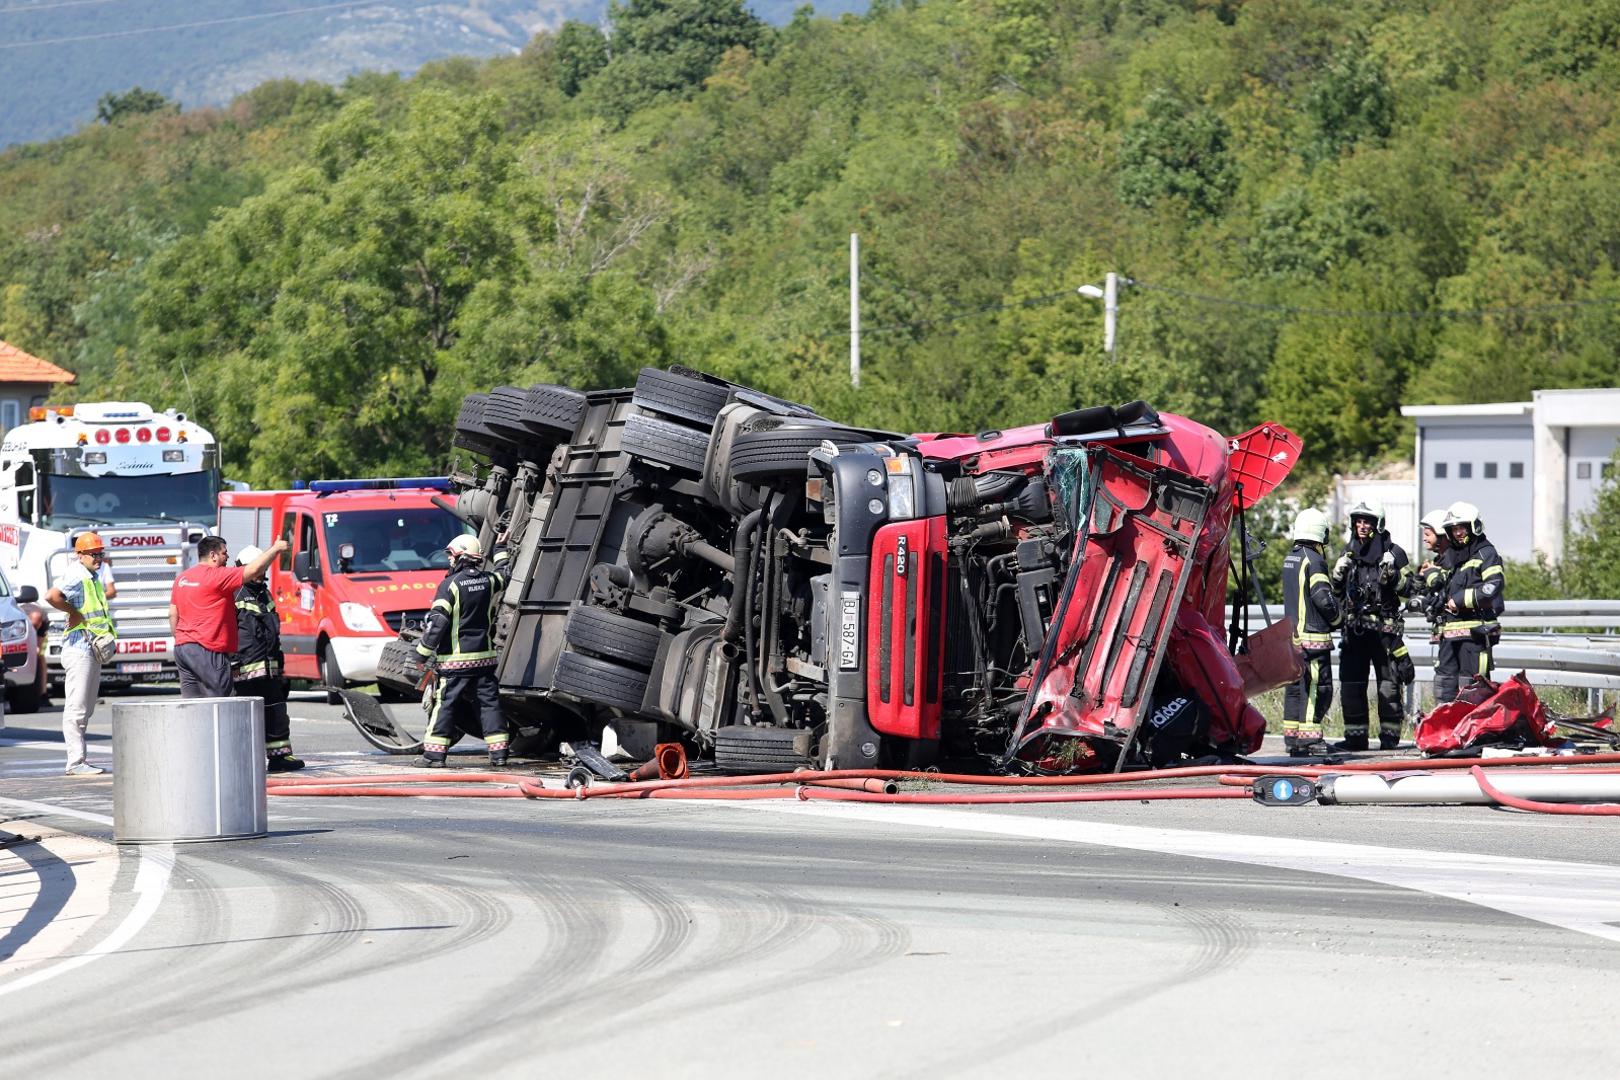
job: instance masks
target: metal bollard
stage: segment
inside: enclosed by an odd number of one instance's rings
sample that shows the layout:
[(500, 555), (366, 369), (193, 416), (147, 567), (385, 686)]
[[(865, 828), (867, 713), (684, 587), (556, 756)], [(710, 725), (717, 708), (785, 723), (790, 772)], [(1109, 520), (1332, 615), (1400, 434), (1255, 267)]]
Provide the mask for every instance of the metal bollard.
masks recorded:
[(263, 837), (267, 831), (266, 769), (264, 743), (263, 699), (256, 697), (120, 701), (113, 705), (114, 822), (116, 843), (197, 842)]

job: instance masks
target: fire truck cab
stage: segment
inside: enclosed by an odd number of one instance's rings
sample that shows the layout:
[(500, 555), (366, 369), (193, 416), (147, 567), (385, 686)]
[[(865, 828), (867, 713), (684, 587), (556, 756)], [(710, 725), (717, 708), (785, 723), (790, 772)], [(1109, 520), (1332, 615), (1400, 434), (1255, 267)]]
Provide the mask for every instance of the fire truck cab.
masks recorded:
[(269, 567), (268, 582), (280, 619), (287, 677), (320, 682), (333, 687), (373, 682), (381, 649), (407, 625), (420, 625), (448, 568), (447, 543), (467, 529), (460, 520), (431, 501), (449, 488), (441, 477), (315, 481), (294, 490), (220, 492), (218, 530), (234, 554), (249, 543), (265, 549), (279, 536), (288, 537), (293, 547)]

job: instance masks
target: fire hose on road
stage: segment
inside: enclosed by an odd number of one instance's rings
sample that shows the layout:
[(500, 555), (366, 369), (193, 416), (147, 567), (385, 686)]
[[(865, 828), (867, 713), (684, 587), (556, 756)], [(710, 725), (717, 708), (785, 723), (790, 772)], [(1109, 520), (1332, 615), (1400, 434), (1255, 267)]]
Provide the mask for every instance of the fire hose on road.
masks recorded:
[[(287, 797), (450, 797), (584, 800), (598, 798), (718, 800), (785, 799), (943, 805), (1228, 799), (1259, 797), (1257, 779), (1294, 778), (1312, 783), (1312, 798), (1325, 804), (1383, 803), (1387, 804), (1478, 803), (1544, 813), (1602, 815), (1620, 814), (1620, 795), (1620, 768), (1620, 752), (1569, 759), (1518, 757), (1495, 760), (1439, 759), (1421, 762), (1357, 762), (1338, 765), (1289, 766), (1225, 765), (1183, 767), (1134, 773), (1049, 777), (1006, 777), (890, 770), (804, 770), (788, 773), (651, 780), (563, 788), (548, 787), (536, 778), (497, 772), (470, 772), (447, 775), (368, 774), (338, 777), (270, 777), (268, 794)], [(900, 782), (1015, 789), (970, 792), (897, 790)], [(1217, 787), (1170, 787), (1163, 781), (1216, 777)], [(1500, 787), (1486, 778), (1487, 772), (1528, 769), (1521, 777), (1506, 773)], [(1114, 790), (1027, 790), (1033, 788), (1089, 788), (1099, 785)], [(1467, 768), (1469, 775), (1443, 775)]]

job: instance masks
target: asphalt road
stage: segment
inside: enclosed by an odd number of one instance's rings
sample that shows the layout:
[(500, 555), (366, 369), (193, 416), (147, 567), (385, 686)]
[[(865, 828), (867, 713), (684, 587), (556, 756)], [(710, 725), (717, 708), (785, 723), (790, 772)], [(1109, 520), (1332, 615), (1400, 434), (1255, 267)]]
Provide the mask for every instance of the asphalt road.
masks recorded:
[[(1620, 1068), (1610, 1017), (1620, 984), (1620, 845), (1605, 819), (1549, 818), (1482, 808), (1315, 807), (1269, 810), (1244, 801), (934, 808), (783, 803), (564, 802), (273, 798), (266, 840), (113, 848), (111, 779), (64, 779), (57, 713), (10, 718), (0, 737), (0, 830), (40, 838), (0, 852), (0, 1074), (9, 1077), (391, 1077), (580, 1075), (926, 1077), (1022, 1074), (1233, 1077), (1281, 1069), (1315, 1076), (1614, 1077)], [(370, 752), (332, 708), (295, 700), (295, 743), (314, 769), (345, 774), (400, 764)], [(95, 721), (92, 760), (110, 760), (109, 709)]]

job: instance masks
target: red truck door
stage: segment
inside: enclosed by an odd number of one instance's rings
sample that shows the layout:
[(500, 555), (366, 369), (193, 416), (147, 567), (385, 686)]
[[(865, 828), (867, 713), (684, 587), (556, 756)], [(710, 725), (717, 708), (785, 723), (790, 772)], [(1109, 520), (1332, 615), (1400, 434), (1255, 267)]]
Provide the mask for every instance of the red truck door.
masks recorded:
[(282, 621), (282, 642), (288, 677), (315, 679), (319, 677), (316, 650), (319, 631), (319, 612), (316, 600), (316, 586), (305, 566), (314, 567), (314, 574), (319, 574), (321, 564), (315, 519), (312, 514), (302, 511), (288, 511), (279, 534), (291, 535), (292, 549), (281, 555), (273, 583), (274, 598)]

